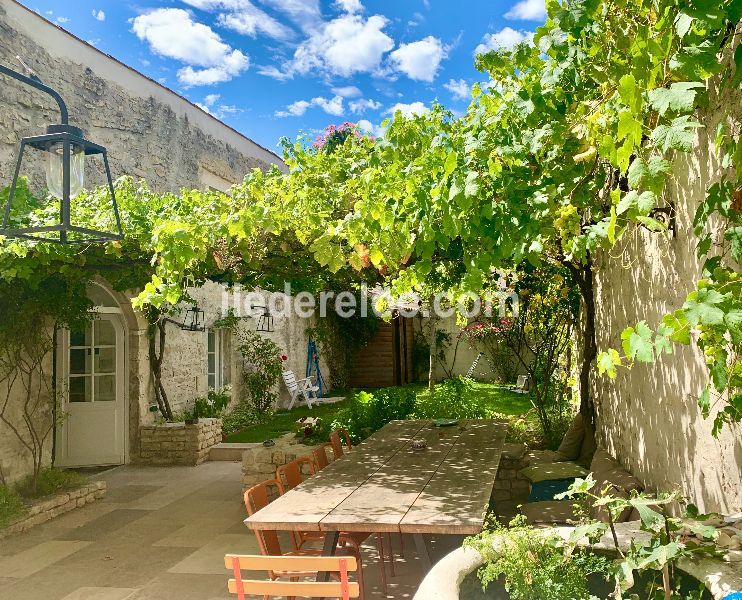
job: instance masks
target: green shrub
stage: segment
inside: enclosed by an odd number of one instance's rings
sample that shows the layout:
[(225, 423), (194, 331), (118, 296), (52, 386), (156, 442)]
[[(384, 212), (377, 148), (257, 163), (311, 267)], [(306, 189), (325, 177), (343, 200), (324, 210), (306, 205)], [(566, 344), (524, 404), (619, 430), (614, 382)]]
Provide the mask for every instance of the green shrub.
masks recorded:
[(6, 486), (0, 485), (0, 530), (26, 513), (26, 508), (20, 496), (14, 491)]
[(519, 516), (511, 522), (508, 529), (494, 523), (494, 528), (467, 540), (464, 544), (473, 546), (485, 558), (485, 565), (477, 572), (484, 587), (504, 577), (504, 584), (511, 600), (589, 600), (593, 598), (588, 588), (589, 575), (600, 574), (607, 582), (612, 572), (610, 560), (564, 541), (559, 535), (526, 525), (525, 517)]
[(173, 421), (176, 422), (194, 420), (201, 418), (218, 418), (222, 417), (231, 400), (231, 395), (229, 389), (223, 389), (218, 391), (213, 389), (208, 392), (207, 397), (199, 397), (194, 400), (192, 408), (184, 410), (182, 412), (174, 414)]
[(234, 406), (232, 410), (222, 416), (222, 420), (223, 424), (222, 429), (224, 436), (228, 436), (243, 430), (250, 426), (270, 420), (272, 413), (259, 413), (249, 402), (241, 402)]
[(353, 443), (358, 443), (391, 421), (408, 418), (414, 410), (416, 401), (416, 395), (413, 389), (405, 387), (392, 387), (375, 390), (371, 393), (367, 392), (358, 392), (351, 397), (349, 407), (338, 414), (331, 428), (344, 427), (350, 432)]
[(30, 476), (20, 481), (16, 486), (16, 491), (22, 496), (26, 498), (36, 498), (51, 495), (61, 491), (79, 488), (88, 481), (86, 477), (76, 472), (53, 468), (47, 468), (40, 471), (38, 476), (35, 480)]
[(473, 380), (459, 376), (447, 380), (435, 386), (432, 393), (426, 391), (418, 393), (414, 413), (415, 418), (427, 418), (431, 419), (446, 418), (464, 419), (487, 418), (491, 417), (493, 413), (492, 408), (488, 406), (487, 398), (475, 390)]

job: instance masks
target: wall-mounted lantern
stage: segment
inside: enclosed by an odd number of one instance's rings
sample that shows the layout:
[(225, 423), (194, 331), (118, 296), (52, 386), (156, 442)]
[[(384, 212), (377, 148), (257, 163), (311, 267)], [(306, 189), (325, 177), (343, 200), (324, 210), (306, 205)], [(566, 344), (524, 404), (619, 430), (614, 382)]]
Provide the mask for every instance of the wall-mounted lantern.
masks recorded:
[(206, 328), (205, 323), (205, 312), (196, 305), (194, 305), (186, 310), (184, 321), (179, 323), (181, 330), (188, 331), (205, 331)]
[[(0, 235), (63, 244), (92, 243), (123, 239), (123, 234), (107, 154), (106, 148), (85, 139), (82, 129), (69, 125), (67, 108), (60, 94), (45, 84), (34, 74), (26, 76), (0, 64), (0, 73), (22, 82), (53, 97), (58, 104), (61, 116), (61, 123), (47, 126), (45, 134), (21, 139), (17, 161), (4, 213)], [(59, 222), (54, 224), (14, 228), (10, 228), (10, 214), (25, 151), (27, 147), (47, 154), (46, 161), (46, 180), (49, 193), (60, 200)], [(104, 164), (116, 226), (116, 233), (93, 230), (71, 224), (70, 200), (79, 194), (84, 184), (84, 171), (86, 156), (101, 155)]]
[(256, 330), (258, 332), (267, 332), (269, 333), (275, 331), (273, 326), (274, 320), (272, 315), (267, 307), (255, 307), (257, 308), (261, 308), (263, 311), (258, 320)]

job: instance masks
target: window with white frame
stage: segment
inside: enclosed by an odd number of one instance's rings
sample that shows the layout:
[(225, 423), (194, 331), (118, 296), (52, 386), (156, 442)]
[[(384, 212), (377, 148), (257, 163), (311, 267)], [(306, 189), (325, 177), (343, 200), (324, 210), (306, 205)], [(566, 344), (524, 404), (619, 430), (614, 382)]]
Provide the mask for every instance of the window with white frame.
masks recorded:
[(209, 329), (207, 332), (207, 382), (210, 389), (220, 390), (230, 383), (229, 338), (228, 332), (216, 329)]

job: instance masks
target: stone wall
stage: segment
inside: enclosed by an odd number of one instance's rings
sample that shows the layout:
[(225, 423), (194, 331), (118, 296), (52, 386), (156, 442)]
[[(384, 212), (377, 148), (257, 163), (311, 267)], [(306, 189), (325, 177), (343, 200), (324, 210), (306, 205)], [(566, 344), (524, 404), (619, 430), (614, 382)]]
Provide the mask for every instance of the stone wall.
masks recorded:
[[(709, 378), (703, 355), (698, 349), (675, 346), (673, 355), (664, 355), (653, 364), (637, 364), (630, 370), (620, 369), (616, 381), (594, 377), (593, 382), (598, 423), (597, 432), (599, 445), (618, 458), (625, 468), (642, 480), (649, 489), (669, 490), (679, 486), (701, 511), (742, 512), (742, 436), (740, 427), (726, 427), (716, 439), (710, 434), (714, 415), (704, 420), (696, 401)], [(596, 329), (599, 349), (621, 348), (620, 334), (624, 328), (645, 319), (652, 328), (656, 327), (662, 316), (679, 308), (700, 277), (702, 265), (696, 256), (697, 237), (693, 233), (692, 220), (708, 186), (720, 177), (721, 169), (713, 142), (722, 103), (742, 110), (742, 92), (736, 90), (721, 98), (713, 87), (709, 93), (709, 106), (698, 117), (705, 127), (697, 130), (696, 148), (692, 154), (679, 156), (674, 162), (674, 177), (665, 193), (666, 199), (675, 202), (677, 214), (677, 235), (669, 237), (640, 230), (622, 245), (623, 252), (616, 259), (605, 255), (598, 257), (596, 268)]]
[(194, 466), (202, 463), (207, 460), (210, 448), (221, 441), (222, 435), (221, 431), (222, 425), (221, 419), (200, 419), (197, 424), (173, 423), (140, 426), (140, 446), (138, 456), (134, 458), (134, 462), (153, 465), (181, 465)]
[(47, 498), (42, 499), (34, 503), (28, 508), (28, 512), (19, 520), (0, 530), (0, 539), (16, 534), (25, 532), (35, 526), (48, 521), (70, 511), (105, 497), (107, 487), (105, 481), (94, 481), (74, 490), (63, 492)]
[[(159, 191), (175, 191), (183, 187), (202, 188), (206, 186), (225, 188), (241, 180), (251, 168), (283, 163), (278, 157), (219, 121), (177, 94), (75, 37), (12, 0), (1, 0), (0, 5), (0, 62), (13, 68), (22, 69), (15, 57), (20, 56), (44, 82), (59, 91), (68, 105), (71, 124), (82, 127), (88, 139), (107, 147), (113, 176), (128, 175), (146, 179), (152, 188)], [(46, 124), (59, 122), (58, 107), (52, 98), (21, 83), (1, 76), (4, 101), (0, 105), (0, 186), (9, 184), (20, 137), (43, 133)], [(98, 185), (104, 181), (103, 170), (92, 158), (86, 169), (86, 180)], [(30, 162), (23, 172), (31, 176), (34, 185), (44, 188), (40, 161)]]
[(495, 504), (497, 515), (506, 523), (518, 513), (517, 507), (527, 501), (530, 491), (530, 483), (519, 471), (528, 466), (527, 455), (527, 447), (523, 444), (508, 443), (504, 445), (491, 498)]
[[(277, 468), (290, 462), (301, 456), (312, 456), (313, 447), (304, 444), (291, 432), (275, 440), (275, 446), (269, 448), (259, 445), (248, 449), (243, 453), (242, 468), (242, 474), (243, 488), (247, 489), (263, 481), (275, 478)], [(303, 470), (306, 476), (310, 473), (308, 466), (303, 465)], [(330, 451), (327, 457), (332, 460)]]

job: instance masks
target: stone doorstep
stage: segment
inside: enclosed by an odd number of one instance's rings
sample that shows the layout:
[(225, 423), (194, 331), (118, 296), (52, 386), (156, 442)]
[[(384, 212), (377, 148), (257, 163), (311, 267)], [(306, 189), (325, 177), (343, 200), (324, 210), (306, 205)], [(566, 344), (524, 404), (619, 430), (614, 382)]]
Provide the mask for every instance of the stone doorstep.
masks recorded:
[(71, 490), (38, 500), (31, 504), (26, 515), (0, 531), (0, 539), (24, 532), (37, 525), (41, 524), (77, 508), (101, 499), (106, 495), (107, 485), (105, 481), (92, 481), (75, 490)]

